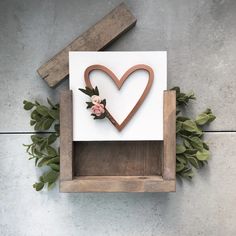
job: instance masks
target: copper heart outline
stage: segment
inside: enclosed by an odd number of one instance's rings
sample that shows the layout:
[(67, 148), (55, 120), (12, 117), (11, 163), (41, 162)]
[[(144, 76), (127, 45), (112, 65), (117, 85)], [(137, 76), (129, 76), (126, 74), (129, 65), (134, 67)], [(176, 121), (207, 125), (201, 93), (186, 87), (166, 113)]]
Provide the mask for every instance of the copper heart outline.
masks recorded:
[(99, 70), (107, 74), (113, 81), (119, 90), (120, 90), (124, 83), (129, 77), (131, 74), (138, 70), (142, 70), (147, 71), (149, 75), (147, 84), (142, 94), (135, 105), (130, 112), (123, 121), (122, 121), (120, 125), (106, 108), (107, 113), (107, 117), (116, 128), (120, 131), (124, 128), (134, 115), (140, 107), (144, 101), (148, 94), (151, 88), (154, 78), (154, 73), (151, 67), (147, 65), (143, 64), (139, 64), (134, 66), (127, 70), (121, 78), (120, 81), (117, 77), (111, 70), (104, 66), (102, 65), (97, 64), (87, 67), (84, 73), (84, 78), (86, 86), (92, 89), (93, 88), (89, 76), (91, 72), (95, 70)]

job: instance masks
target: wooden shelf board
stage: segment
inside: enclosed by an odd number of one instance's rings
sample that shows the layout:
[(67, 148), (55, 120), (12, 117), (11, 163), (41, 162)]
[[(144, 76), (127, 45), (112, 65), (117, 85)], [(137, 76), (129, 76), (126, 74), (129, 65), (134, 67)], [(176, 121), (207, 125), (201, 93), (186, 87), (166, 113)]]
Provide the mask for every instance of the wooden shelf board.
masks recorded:
[(62, 181), (60, 184), (60, 191), (63, 192), (175, 192), (175, 180), (165, 180), (160, 176), (79, 176), (70, 181)]

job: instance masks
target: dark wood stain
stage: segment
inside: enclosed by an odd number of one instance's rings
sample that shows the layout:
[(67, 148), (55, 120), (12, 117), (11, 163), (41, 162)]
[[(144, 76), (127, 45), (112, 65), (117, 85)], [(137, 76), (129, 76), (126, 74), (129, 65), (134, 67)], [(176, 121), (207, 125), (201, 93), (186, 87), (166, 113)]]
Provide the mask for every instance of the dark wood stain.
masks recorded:
[(101, 142), (74, 142), (74, 150), (75, 176), (97, 176), (132, 176), (157, 175), (161, 175), (161, 168), (162, 166), (161, 161), (163, 154), (163, 141), (103, 141)]

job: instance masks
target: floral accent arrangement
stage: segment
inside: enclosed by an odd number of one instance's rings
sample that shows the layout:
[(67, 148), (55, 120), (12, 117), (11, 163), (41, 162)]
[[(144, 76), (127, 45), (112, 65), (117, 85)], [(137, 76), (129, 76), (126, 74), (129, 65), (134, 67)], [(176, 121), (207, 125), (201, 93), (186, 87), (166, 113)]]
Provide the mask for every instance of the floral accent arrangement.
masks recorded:
[(87, 87), (84, 88), (86, 89), (79, 88), (79, 90), (90, 97), (91, 101), (87, 102), (86, 101), (87, 107), (87, 109), (91, 109), (91, 114), (94, 118), (95, 119), (105, 119), (103, 118), (107, 117), (106, 104), (106, 99), (101, 99), (101, 97), (99, 95), (99, 91), (96, 85), (95, 89)]

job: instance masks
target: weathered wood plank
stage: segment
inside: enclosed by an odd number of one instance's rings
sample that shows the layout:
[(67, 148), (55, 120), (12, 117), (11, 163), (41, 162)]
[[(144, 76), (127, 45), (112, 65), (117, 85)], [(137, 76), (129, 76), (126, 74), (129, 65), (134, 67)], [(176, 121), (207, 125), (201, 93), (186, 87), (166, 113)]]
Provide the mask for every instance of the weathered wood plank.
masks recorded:
[(165, 180), (160, 176), (92, 176), (88, 176), (84, 177), (83, 176), (75, 178), (73, 181), (64, 181), (60, 183), (60, 191), (63, 192), (171, 192), (175, 191), (175, 180)]
[(72, 120), (73, 122), (72, 113), (72, 91), (70, 90), (65, 90), (67, 91), (62, 91), (60, 95), (60, 180), (72, 180), (73, 176), (73, 125)]
[(176, 176), (175, 169), (176, 171), (176, 92), (174, 91), (168, 90), (170, 91), (164, 91), (164, 150), (163, 167), (163, 171), (162, 175), (165, 180), (175, 180)]
[(45, 64), (41, 66), (38, 70), (38, 74), (47, 82), (50, 87), (54, 86), (63, 80), (69, 73), (69, 59), (68, 57), (69, 51), (98, 51), (103, 49), (112, 42), (136, 24), (136, 19), (128, 9), (124, 3), (122, 3), (114, 9), (97, 23), (76, 39), (56, 55)]

